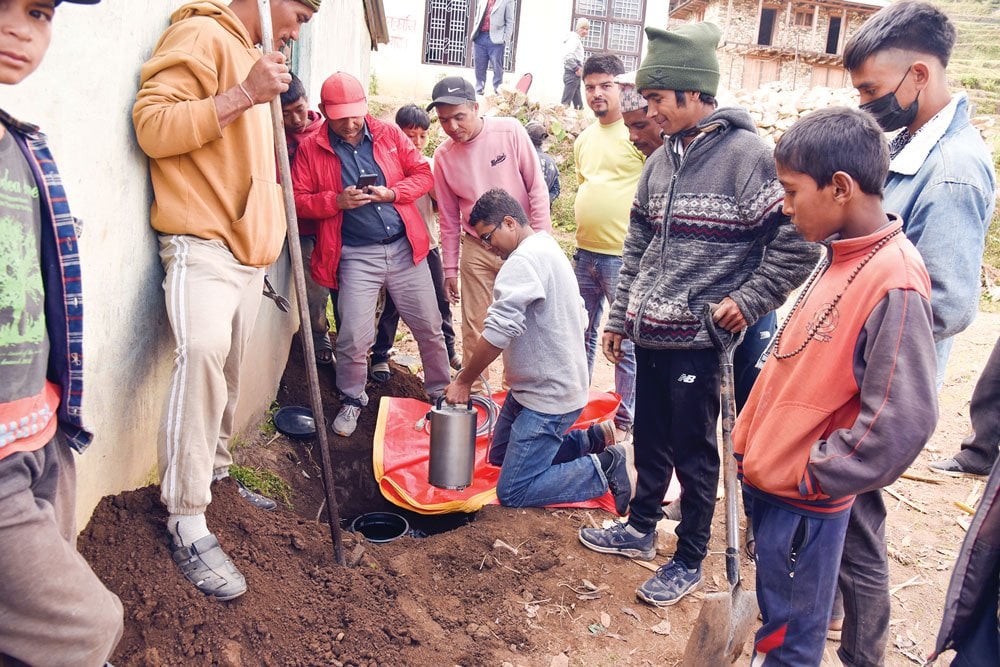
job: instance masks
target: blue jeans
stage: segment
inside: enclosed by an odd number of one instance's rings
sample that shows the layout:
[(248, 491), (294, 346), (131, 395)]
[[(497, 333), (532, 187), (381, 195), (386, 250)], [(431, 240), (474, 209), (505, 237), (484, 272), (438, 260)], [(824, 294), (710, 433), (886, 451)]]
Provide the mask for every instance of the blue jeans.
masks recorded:
[(822, 661), (849, 516), (849, 511), (825, 520), (798, 514), (775, 503), (755, 499), (752, 520), (756, 540), (756, 591), (763, 622), (755, 637), (755, 665), (759, 654), (765, 654), (764, 667), (818, 665)]
[(493, 44), (487, 32), (479, 32), (474, 39), (473, 43), (474, 49), (474, 65), (476, 82), (475, 86), (477, 94), (484, 94), (487, 72), (487, 65), (493, 69), (493, 91), (497, 91), (502, 81), (505, 44)]
[(563, 414), (545, 414), (522, 406), (509, 392), (497, 421), (489, 456), (490, 463), (501, 466), (497, 487), (498, 499), (502, 505), (510, 507), (536, 507), (587, 500), (603, 495), (608, 489), (607, 480), (595, 456), (589, 453), (603, 447), (595, 447), (598, 438), (603, 443), (596, 426), (586, 430), (579, 429), (567, 432), (581, 413), (582, 408)]
[[(578, 249), (574, 257), (574, 269), (580, 292), (588, 314), (588, 323), (585, 338), (588, 365), (592, 378), (595, 359), (600, 339), (600, 325), (604, 310), (604, 301), (613, 302), (616, 294), (619, 274), (622, 264), (622, 257), (614, 255), (606, 255)], [(635, 383), (636, 365), (633, 342), (627, 339), (622, 341), (623, 359), (615, 365), (615, 389), (622, 399), (615, 420), (616, 426), (623, 429), (632, 426), (635, 404)]]

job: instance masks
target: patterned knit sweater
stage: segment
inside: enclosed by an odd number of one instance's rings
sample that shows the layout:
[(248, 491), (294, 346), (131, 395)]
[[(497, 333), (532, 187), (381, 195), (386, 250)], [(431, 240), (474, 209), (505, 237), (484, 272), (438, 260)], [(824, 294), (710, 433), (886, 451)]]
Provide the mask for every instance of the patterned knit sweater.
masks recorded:
[(705, 305), (731, 296), (750, 325), (782, 304), (793, 289), (802, 283), (819, 259), (819, 246), (804, 241), (780, 210), (783, 193), (777, 179), (771, 150), (758, 135), (748, 112), (736, 108), (719, 109), (699, 124), (700, 133), (680, 156), (671, 148), (671, 140), (649, 158), (642, 174), (631, 213), (616, 296), (605, 330), (625, 335), (640, 346), (653, 349), (699, 349), (713, 346), (701, 323)]

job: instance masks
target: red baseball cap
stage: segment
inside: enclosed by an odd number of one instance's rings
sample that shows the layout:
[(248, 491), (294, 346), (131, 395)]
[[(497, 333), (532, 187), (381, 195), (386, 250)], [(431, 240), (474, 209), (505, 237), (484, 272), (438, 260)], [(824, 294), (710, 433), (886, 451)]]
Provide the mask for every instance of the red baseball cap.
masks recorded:
[(325, 79), (321, 89), (321, 104), (328, 118), (334, 120), (343, 118), (365, 116), (368, 110), (365, 90), (361, 83), (351, 75), (344, 72), (338, 72)]

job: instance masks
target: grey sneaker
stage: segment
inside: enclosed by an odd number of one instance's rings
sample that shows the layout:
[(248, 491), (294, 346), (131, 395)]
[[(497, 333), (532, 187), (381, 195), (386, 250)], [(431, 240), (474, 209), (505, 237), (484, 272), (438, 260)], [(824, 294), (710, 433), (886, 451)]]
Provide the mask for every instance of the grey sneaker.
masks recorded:
[(186, 578), (203, 593), (216, 600), (225, 601), (233, 599), (245, 593), (247, 589), (245, 578), (233, 564), (224, 552), (215, 536), (211, 534), (194, 541), (191, 545), (177, 547), (172, 544), (172, 558)]
[(678, 602), (686, 595), (694, 591), (700, 584), (702, 580), (700, 567), (693, 570), (688, 568), (683, 562), (676, 559), (672, 559), (657, 570), (656, 574), (641, 585), (636, 592), (637, 598), (651, 605), (658, 607), (670, 606)]
[(616, 521), (608, 529), (590, 528), (581, 528), (578, 534), (579, 541), (589, 549), (602, 553), (615, 554), (645, 560), (652, 560), (656, 554), (656, 530), (652, 531), (640, 537), (635, 537), (626, 530), (626, 524)]
[(988, 468), (980, 469), (974, 469), (963, 464), (955, 458), (950, 458), (944, 460), (928, 463), (929, 467), (932, 471), (954, 477), (978, 479), (986, 479), (992, 471)]
[(634, 461), (634, 450), (631, 444), (609, 446), (605, 451), (612, 454), (613, 459), (611, 464), (605, 472), (610, 490), (614, 496), (616, 511), (620, 516), (624, 516), (628, 511), (629, 504), (634, 497), (637, 478), (637, 473)]
[(361, 410), (361, 406), (344, 402), (332, 424), (333, 431), (340, 436), (347, 437), (353, 434), (356, 429), (358, 420)]

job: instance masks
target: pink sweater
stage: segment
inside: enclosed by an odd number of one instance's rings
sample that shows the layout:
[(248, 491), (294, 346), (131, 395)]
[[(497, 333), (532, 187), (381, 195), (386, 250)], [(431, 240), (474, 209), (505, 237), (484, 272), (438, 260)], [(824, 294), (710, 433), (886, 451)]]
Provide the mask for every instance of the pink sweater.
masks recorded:
[(434, 154), (434, 179), (439, 209), (440, 235), (445, 277), (458, 276), (460, 238), (462, 229), (475, 236), (475, 232), (469, 224), (469, 215), (477, 199), (488, 190), (498, 188), (506, 190), (524, 207), (532, 227), (537, 231), (551, 231), (548, 191), (536, 152), (524, 128), (515, 118), (484, 118), (484, 129), (471, 141), (459, 144), (449, 138), (437, 148)]

